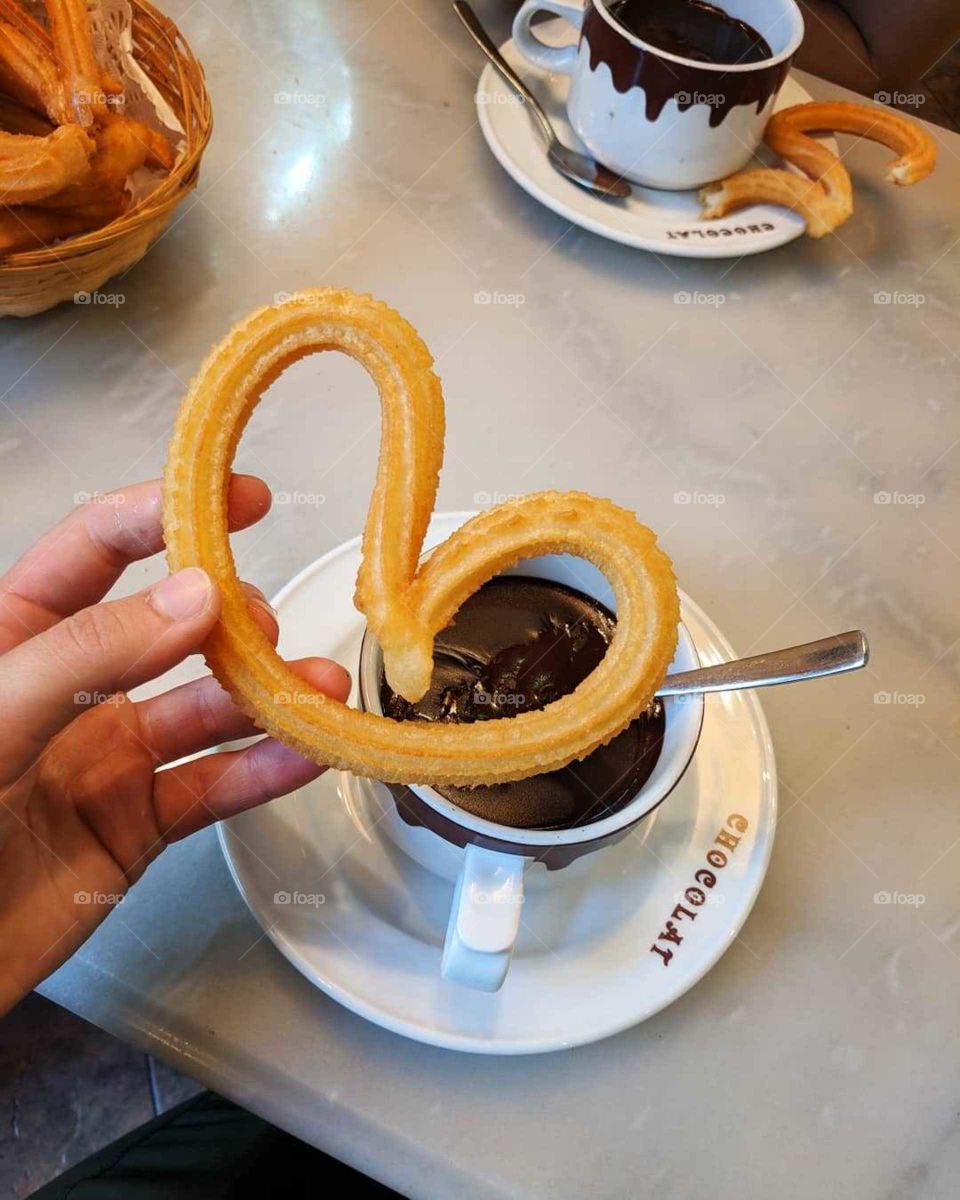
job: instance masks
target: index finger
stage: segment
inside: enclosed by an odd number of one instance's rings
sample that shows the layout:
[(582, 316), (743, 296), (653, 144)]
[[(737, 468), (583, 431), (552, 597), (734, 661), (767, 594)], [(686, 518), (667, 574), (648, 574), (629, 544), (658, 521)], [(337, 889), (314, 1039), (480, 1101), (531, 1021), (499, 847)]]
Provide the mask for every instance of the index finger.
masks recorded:
[[(161, 516), (161, 480), (154, 480), (89, 498), (34, 545), (0, 579), (0, 654), (5, 652), (70, 615), (102, 600), (129, 564), (158, 553), (163, 547)], [(271, 507), (269, 487), (256, 476), (232, 475), (228, 495), (228, 518), (231, 531), (246, 528), (261, 519)]]

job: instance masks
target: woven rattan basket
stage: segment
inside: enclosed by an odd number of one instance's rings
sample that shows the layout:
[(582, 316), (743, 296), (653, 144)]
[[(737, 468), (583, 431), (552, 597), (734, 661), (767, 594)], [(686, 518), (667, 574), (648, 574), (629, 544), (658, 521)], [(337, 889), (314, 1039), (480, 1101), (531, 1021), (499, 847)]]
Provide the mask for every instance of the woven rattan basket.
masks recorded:
[(177, 115), (185, 132), (185, 144), (171, 173), (148, 197), (102, 228), (64, 240), (51, 247), (10, 254), (0, 262), (0, 316), (28, 316), (50, 308), (80, 292), (93, 292), (108, 279), (136, 264), (168, 225), (178, 204), (196, 185), (202, 155), (212, 130), (212, 113), (201, 67), (174, 22), (144, 0), (131, 0), (134, 56)]

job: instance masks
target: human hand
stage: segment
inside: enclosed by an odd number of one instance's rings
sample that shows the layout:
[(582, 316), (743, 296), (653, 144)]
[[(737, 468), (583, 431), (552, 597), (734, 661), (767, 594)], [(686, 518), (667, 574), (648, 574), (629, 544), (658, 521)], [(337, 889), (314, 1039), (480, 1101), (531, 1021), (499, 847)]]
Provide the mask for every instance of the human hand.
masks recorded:
[[(258, 732), (210, 675), (139, 703), (127, 699), (126, 691), (158, 676), (198, 650), (219, 617), (219, 594), (203, 570), (189, 568), (125, 599), (99, 603), (128, 565), (162, 550), (160, 483), (156, 481), (127, 488), (80, 507), (32, 548), (0, 580), (0, 1010), (2, 1014), (75, 951), (166, 845), (218, 820), (300, 787), (324, 769), (268, 737), (242, 750), (208, 755), (166, 770), (157, 769), (184, 756)], [(270, 494), (264, 482), (249, 476), (233, 476), (228, 507), (231, 530), (251, 526), (269, 510)], [(342, 700), (350, 690), (347, 671), (326, 659), (306, 658), (289, 664), (313, 687)], [(246, 584), (255, 618), (275, 644), (278, 634), (276, 618), (258, 590)]]

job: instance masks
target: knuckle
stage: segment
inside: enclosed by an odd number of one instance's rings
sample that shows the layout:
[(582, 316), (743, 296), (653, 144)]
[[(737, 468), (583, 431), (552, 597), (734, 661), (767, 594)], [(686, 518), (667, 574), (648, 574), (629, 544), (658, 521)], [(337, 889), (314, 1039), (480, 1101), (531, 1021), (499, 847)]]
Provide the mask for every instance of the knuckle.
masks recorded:
[(193, 725), (207, 735), (216, 735), (223, 722), (222, 706), (218, 702), (222, 695), (222, 690), (213, 678), (199, 681), (192, 696), (192, 710), (191, 714)]
[(76, 613), (61, 625), (61, 634), (65, 641), (67, 652), (83, 660), (102, 657), (112, 651), (123, 640), (125, 633), (125, 624), (117, 609), (110, 605), (98, 605)]
[(240, 752), (240, 756), (236, 763), (236, 768), (239, 778), (231, 781), (231, 785), (236, 788), (236, 794), (242, 797), (245, 805), (267, 799), (269, 790), (261, 757), (257, 752), (255, 744)]

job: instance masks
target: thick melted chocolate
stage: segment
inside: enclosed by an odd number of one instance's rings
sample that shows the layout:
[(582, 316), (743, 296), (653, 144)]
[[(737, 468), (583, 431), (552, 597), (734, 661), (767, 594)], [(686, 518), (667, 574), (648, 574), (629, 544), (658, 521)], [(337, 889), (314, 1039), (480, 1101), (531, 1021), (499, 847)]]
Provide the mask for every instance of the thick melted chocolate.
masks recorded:
[[(713, 66), (697, 66), (695, 62), (681, 63), (663, 59), (654, 52), (635, 45), (597, 11), (598, 0), (587, 0), (581, 36), (588, 49), (590, 69), (594, 72), (604, 63), (610, 71), (614, 88), (623, 95), (634, 87), (643, 89), (645, 97), (645, 115), (649, 121), (657, 121), (669, 99), (673, 99), (682, 113), (697, 103), (709, 103), (709, 125), (718, 127), (734, 107), (755, 104), (758, 114), (781, 87), (789, 68), (789, 60), (744, 72), (717, 72)], [(615, 2), (607, 7), (620, 20)]]
[[(453, 623), (435, 639), (434, 670), (429, 692), (415, 705), (396, 695), (381, 676), (380, 694), (384, 714), (399, 720), (470, 722), (507, 717), (541, 708), (573, 690), (603, 659), (617, 620), (605, 606), (564, 585), (522, 576), (503, 576), (490, 581), (461, 607)], [(616, 812), (632, 799), (653, 770), (661, 750), (664, 727), (663, 707), (658, 701), (613, 741), (561, 770), (510, 783), (473, 788), (440, 787), (441, 793), (466, 811), (499, 824), (529, 829), (563, 829), (590, 823)]]
[(613, 0), (607, 5), (611, 15), (627, 30), (644, 41), (670, 53), (695, 61), (718, 64), (756, 63), (773, 56), (765, 39), (749, 24), (702, 0)]

